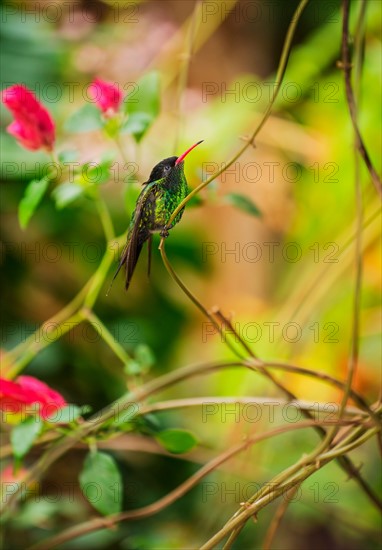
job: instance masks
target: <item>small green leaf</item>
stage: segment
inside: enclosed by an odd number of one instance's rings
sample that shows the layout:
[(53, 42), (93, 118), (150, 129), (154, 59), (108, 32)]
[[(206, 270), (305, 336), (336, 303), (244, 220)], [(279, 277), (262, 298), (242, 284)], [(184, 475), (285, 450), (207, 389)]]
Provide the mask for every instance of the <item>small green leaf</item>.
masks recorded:
[(91, 406), (89, 405), (82, 405), (80, 408), (80, 414), (82, 415), (90, 413), (93, 410)]
[(49, 183), (49, 178), (46, 176), (39, 180), (32, 180), (28, 185), (25, 190), (24, 195), (20, 202), (18, 211), (20, 226), (24, 229), (26, 228), (29, 221), (34, 212), (41, 201), (48, 187)]
[(105, 515), (121, 512), (122, 503), (122, 479), (117, 465), (113, 457), (105, 453), (96, 451), (88, 454), (85, 459), (84, 465), (79, 477), (81, 489), (84, 495), (97, 511)]
[(155, 357), (151, 349), (145, 344), (140, 344), (135, 348), (134, 355), (134, 359), (129, 360), (126, 364), (124, 368), (125, 373), (129, 375), (136, 376), (147, 373), (150, 369), (155, 363)]
[(128, 116), (127, 122), (123, 126), (122, 130), (133, 135), (137, 142), (140, 141), (159, 113), (160, 107), (160, 97), (159, 74), (154, 71), (147, 74), (138, 81), (136, 90), (127, 96), (125, 100), (125, 112)]
[(58, 209), (62, 209), (66, 206), (74, 201), (84, 193), (84, 187), (80, 185), (73, 183), (66, 182), (60, 185), (51, 193), (55, 201), (56, 207)]
[(138, 113), (132, 113), (122, 127), (122, 133), (128, 133), (134, 136), (138, 143), (142, 138), (152, 123), (153, 119), (149, 114), (137, 112)]
[(12, 430), (10, 438), (14, 456), (18, 459), (22, 459), (27, 453), (42, 430), (43, 424), (42, 420), (37, 416), (30, 416), (22, 422), (14, 427)]
[(259, 217), (263, 214), (261, 212), (258, 208), (252, 201), (252, 200), (245, 196), (237, 193), (229, 193), (224, 198), (225, 202), (229, 203), (238, 208), (251, 215)]
[(137, 361), (132, 359), (127, 363), (126, 363), (124, 367), (124, 371), (127, 375), (132, 376), (136, 376), (140, 375), (142, 370), (141, 367), (140, 363)]
[(135, 360), (139, 363), (141, 367), (141, 371), (146, 372), (155, 364), (155, 357), (150, 347), (145, 344), (138, 344), (134, 352)]
[(103, 128), (104, 122), (102, 119), (100, 110), (93, 104), (88, 103), (83, 106), (78, 110), (71, 115), (67, 120), (64, 125), (64, 130), (75, 133), (87, 132), (97, 130)]
[(158, 434), (155, 437), (160, 444), (168, 451), (172, 453), (177, 454), (185, 453), (189, 451), (196, 446), (198, 442), (195, 436), (191, 432), (183, 430), (177, 429), (169, 429), (162, 431)]

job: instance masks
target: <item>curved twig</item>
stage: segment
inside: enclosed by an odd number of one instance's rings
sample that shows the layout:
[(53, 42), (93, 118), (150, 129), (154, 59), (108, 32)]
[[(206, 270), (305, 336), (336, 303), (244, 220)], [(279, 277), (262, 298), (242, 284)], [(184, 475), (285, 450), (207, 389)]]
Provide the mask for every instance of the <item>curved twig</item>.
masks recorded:
[[(222, 464), (257, 442), (288, 432), (296, 430), (309, 428), (316, 423), (313, 421), (306, 421), (290, 426), (284, 426), (276, 428), (265, 433), (249, 437), (242, 443), (236, 445), (220, 454), (202, 467), (198, 471), (172, 491), (153, 503), (137, 509), (111, 515), (106, 518), (96, 518), (66, 530), (53, 537), (32, 546), (28, 550), (48, 550), (75, 538), (106, 527), (111, 527), (120, 522), (124, 521), (140, 519), (156, 514), (180, 498), (196, 485), (203, 478)], [(343, 422), (342, 425), (348, 425), (350, 422)], [(328, 425), (328, 423), (323, 423), (323, 425)]]
[(351, 120), (356, 139), (356, 146), (369, 172), (376, 190), (382, 198), (382, 182), (373, 165), (360, 132), (357, 121), (356, 104), (351, 81), (351, 71), (352, 67), (349, 44), (349, 27), (350, 5), (350, 0), (343, 0), (343, 19), (342, 42), (342, 60), (340, 65), (344, 73), (346, 96)]

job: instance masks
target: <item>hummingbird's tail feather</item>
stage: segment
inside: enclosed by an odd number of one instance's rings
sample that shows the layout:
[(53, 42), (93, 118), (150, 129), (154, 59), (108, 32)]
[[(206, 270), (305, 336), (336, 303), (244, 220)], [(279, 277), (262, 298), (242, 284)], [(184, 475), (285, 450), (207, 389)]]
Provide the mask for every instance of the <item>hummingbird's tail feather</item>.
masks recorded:
[(125, 290), (127, 291), (129, 287), (139, 256), (142, 249), (143, 242), (139, 242), (134, 245), (131, 240), (129, 245), (126, 249), (125, 253), (121, 260), (125, 265), (126, 270), (125, 283)]
[(140, 254), (144, 243), (150, 236), (149, 232), (141, 227), (140, 228), (138, 223), (135, 223), (128, 235), (127, 245), (121, 258), (120, 265), (125, 265), (126, 274), (125, 279), (125, 289), (127, 292)]
[[(151, 238), (151, 234), (147, 226), (147, 221), (144, 215), (144, 209), (149, 198), (151, 189), (158, 182), (155, 181), (148, 183), (141, 193), (138, 199), (135, 210), (134, 210), (127, 237), (127, 241), (119, 262), (119, 264), (109, 289), (109, 291), (122, 266), (124, 265), (126, 270), (125, 283), (125, 289), (128, 290), (137, 262), (144, 243), (147, 239)], [(146, 213), (146, 217), (151, 212), (151, 208)]]
[(130, 238), (125, 246), (122, 254), (120, 259), (118, 267), (114, 275), (106, 295), (107, 296), (114, 282), (122, 267), (125, 266), (126, 275), (125, 276), (125, 289), (128, 290), (139, 256), (143, 246), (144, 240), (141, 242), (136, 242), (134, 238)]
[(120, 270), (124, 264), (125, 260), (124, 259), (127, 247), (128, 247), (128, 243), (126, 243), (123, 250), (118, 267), (114, 275), (107, 291), (106, 296), (108, 296), (110, 291), (117, 276)]

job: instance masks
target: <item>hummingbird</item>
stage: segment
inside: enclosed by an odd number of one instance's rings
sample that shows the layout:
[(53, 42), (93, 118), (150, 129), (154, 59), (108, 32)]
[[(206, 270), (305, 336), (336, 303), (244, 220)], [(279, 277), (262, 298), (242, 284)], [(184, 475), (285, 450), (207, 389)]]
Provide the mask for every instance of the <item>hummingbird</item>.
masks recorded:
[(127, 241), (120, 259), (118, 267), (112, 281), (116, 278), (121, 268), (125, 265), (125, 290), (128, 290), (143, 244), (148, 240), (148, 252), (149, 256), (148, 273), (150, 273), (152, 235), (158, 231), (163, 238), (168, 237), (170, 229), (176, 225), (182, 217), (184, 210), (183, 206), (170, 225), (168, 225), (172, 214), (181, 202), (188, 194), (188, 187), (184, 169), (184, 159), (202, 140), (194, 144), (178, 157), (174, 156), (164, 159), (154, 166), (147, 181), (143, 183), (144, 187), (137, 200), (135, 209), (133, 213), (127, 236)]

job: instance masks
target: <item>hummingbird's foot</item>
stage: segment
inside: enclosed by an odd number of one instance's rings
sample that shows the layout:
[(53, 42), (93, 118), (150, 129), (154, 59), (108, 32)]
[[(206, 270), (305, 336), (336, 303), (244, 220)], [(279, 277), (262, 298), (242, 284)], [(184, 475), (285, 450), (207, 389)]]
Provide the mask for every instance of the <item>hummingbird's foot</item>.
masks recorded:
[(167, 238), (169, 236), (169, 232), (166, 226), (160, 231), (160, 236), (163, 238)]

